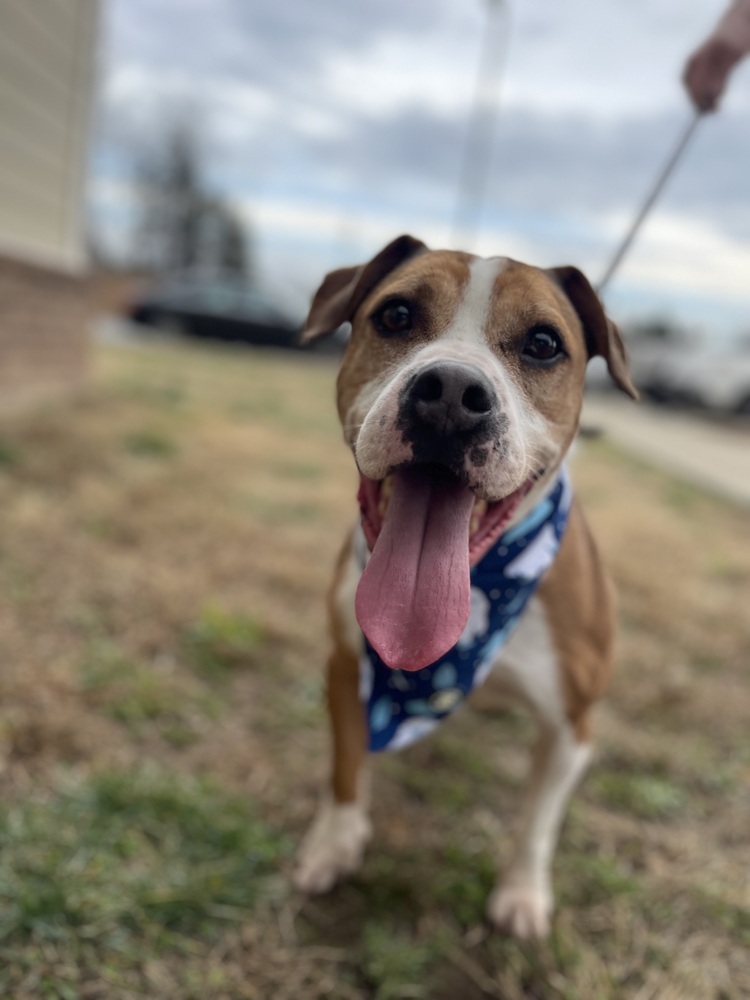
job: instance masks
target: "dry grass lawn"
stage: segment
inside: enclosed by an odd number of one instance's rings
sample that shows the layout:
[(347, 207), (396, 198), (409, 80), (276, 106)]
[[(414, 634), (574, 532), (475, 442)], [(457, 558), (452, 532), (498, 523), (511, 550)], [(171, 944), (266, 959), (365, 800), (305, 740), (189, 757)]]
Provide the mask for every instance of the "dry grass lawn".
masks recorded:
[(522, 998), (697, 1000), (750, 997), (750, 615), (750, 517), (595, 442), (581, 446), (574, 476), (620, 589), (622, 629), (616, 682), (598, 715), (598, 756), (571, 808), (554, 870), (559, 906), (551, 941), (525, 948), (488, 931), (483, 903), (508, 847), (526, 767), (530, 728), (521, 716), (464, 710), (431, 740), (374, 767), (375, 837), (362, 874), (323, 899), (305, 902), (288, 888), (293, 848), (310, 820), (328, 760), (320, 681), (326, 646), (322, 599), (337, 545), (354, 512), (353, 462), (340, 442), (333, 407), (333, 367), (324, 361), (239, 351), (165, 345), (97, 348), (95, 383), (85, 397), (0, 424), (0, 995), (11, 998), (354, 1000)]

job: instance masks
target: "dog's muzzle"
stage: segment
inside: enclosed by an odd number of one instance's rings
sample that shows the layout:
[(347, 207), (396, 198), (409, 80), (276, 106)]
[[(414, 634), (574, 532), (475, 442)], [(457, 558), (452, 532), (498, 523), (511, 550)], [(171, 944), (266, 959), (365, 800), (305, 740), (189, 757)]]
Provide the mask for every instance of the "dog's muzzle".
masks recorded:
[(443, 461), (448, 465), (461, 464), (465, 449), (490, 438), (497, 423), (500, 411), (499, 402), (493, 385), (480, 369), (466, 363), (454, 361), (442, 361), (431, 364), (415, 374), (404, 389), (400, 403), (399, 423), (404, 439), (412, 444), (415, 461)]

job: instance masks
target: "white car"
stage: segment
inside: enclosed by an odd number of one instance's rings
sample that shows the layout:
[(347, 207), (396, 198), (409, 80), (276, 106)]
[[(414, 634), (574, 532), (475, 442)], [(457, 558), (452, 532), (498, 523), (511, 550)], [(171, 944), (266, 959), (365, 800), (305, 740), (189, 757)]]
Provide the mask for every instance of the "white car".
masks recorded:
[(750, 344), (725, 350), (715, 350), (686, 357), (672, 367), (669, 379), (674, 398), (713, 410), (750, 416)]

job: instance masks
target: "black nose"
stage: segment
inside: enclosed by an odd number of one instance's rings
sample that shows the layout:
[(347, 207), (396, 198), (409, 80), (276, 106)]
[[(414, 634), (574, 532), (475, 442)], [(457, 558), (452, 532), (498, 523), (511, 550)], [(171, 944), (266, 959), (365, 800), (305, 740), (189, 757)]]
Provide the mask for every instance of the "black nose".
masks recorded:
[(446, 362), (434, 363), (423, 370), (415, 380), (409, 392), (412, 411), (419, 422), (429, 425), (442, 434), (448, 434), (473, 431), (491, 416), (497, 405), (497, 399), (491, 382), (478, 368), (459, 362)]

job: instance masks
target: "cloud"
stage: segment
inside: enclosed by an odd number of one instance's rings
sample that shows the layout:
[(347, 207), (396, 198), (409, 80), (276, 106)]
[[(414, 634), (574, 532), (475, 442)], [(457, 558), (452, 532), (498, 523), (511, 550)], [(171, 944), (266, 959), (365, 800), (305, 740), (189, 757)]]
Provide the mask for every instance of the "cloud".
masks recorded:
[[(200, 124), (203, 153), (212, 186), (253, 218), (266, 272), (282, 269), (284, 252), (305, 272), (370, 252), (396, 232), (411, 229), (439, 244), (449, 240), (486, 7), (447, 0), (317, 0), (287, 0), (282, 6), (231, 0), (110, 0), (95, 165), (97, 181), (122, 180), (139, 142), (158, 142), (169, 117), (186, 115)], [(708, 30), (713, 11), (676, 0), (591, 5), (587, 0), (519, 0), (511, 6), (512, 32), (478, 250), (510, 253), (546, 264), (569, 259), (595, 271), (602, 267), (644, 197), (690, 113), (678, 79), (686, 55)], [(647, 293), (693, 286), (750, 305), (743, 270), (750, 241), (750, 202), (746, 178), (750, 152), (750, 60), (736, 75), (724, 112), (704, 122), (619, 279)], [(96, 215), (102, 226), (125, 226), (123, 204), (110, 213), (100, 184)], [(502, 25), (498, 25), (498, 61), (502, 56)]]

